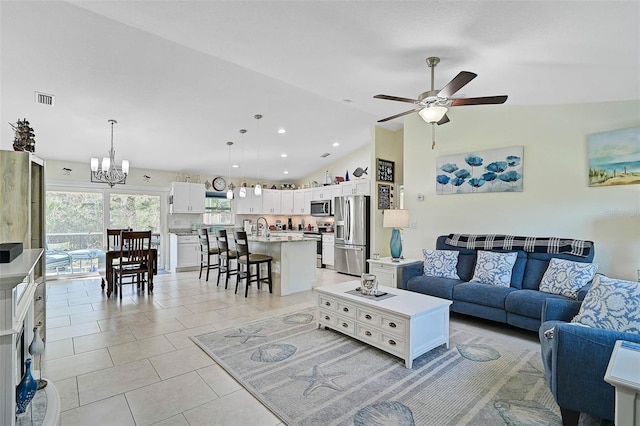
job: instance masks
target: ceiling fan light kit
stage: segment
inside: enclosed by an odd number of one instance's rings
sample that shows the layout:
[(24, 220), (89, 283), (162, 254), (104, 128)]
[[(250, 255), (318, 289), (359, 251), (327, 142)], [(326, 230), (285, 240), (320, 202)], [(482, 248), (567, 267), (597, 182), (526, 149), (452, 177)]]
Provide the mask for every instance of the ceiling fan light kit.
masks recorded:
[[(428, 57), (426, 60), (428, 66), (431, 70), (431, 90), (422, 93), (415, 99), (380, 94), (373, 97), (377, 99), (390, 100), (409, 103), (416, 105), (413, 109), (378, 120), (378, 122), (385, 122), (406, 115), (417, 112), (424, 121), (433, 125), (437, 124), (440, 125), (448, 123), (450, 121), (447, 115), (448, 108), (468, 105), (501, 104), (507, 100), (507, 95), (497, 96), (466, 98), (462, 97), (458, 98), (452, 96), (477, 76), (477, 74), (466, 71), (462, 71), (440, 90), (436, 90), (434, 86), (434, 73), (436, 65), (440, 62), (440, 58), (436, 57)], [(435, 135), (432, 146), (435, 146)]]

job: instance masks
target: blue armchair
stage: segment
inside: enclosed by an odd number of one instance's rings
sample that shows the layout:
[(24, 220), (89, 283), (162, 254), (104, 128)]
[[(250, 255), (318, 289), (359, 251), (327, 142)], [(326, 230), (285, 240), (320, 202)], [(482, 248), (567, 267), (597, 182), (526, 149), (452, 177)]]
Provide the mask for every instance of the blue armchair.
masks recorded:
[(542, 359), (545, 369), (548, 384), (555, 399), (561, 410), (564, 424), (577, 424), (580, 412), (611, 421), (614, 421), (615, 404), (614, 387), (604, 381), (604, 377), (616, 340), (625, 340), (640, 343), (640, 335), (582, 326), (569, 323), (579, 310), (581, 302), (547, 298), (543, 306), (542, 324), (539, 330)]

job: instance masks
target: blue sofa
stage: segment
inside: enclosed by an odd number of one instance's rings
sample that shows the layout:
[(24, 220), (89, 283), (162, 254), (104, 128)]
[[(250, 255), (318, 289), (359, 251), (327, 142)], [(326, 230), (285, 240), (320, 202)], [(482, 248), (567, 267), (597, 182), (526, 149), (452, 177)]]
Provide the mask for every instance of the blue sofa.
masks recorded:
[[(568, 323), (579, 312), (581, 302), (569, 300), (547, 299), (543, 306), (542, 317), (543, 322), (539, 330), (539, 336), (541, 343), (541, 353), (545, 367), (547, 382), (556, 401), (561, 410), (564, 424), (577, 424), (580, 412), (611, 421), (614, 421), (615, 407), (614, 387), (603, 380), (616, 340), (624, 340), (640, 343), (640, 335), (596, 328), (584, 327)], [(548, 330), (552, 330), (553, 337), (544, 335)]]
[[(441, 298), (452, 300), (451, 311), (509, 324), (521, 328), (537, 332), (541, 324), (542, 307), (546, 299), (573, 300), (562, 296), (539, 291), (539, 285), (552, 257), (578, 262), (592, 262), (594, 255), (594, 248), (592, 244), (585, 257), (564, 253), (556, 254), (528, 252), (517, 250), (517, 257), (512, 273), (510, 287), (502, 287), (470, 282), (474, 272), (477, 250), (458, 247), (446, 243), (447, 235), (437, 237), (436, 250), (455, 250), (459, 252), (457, 267), (459, 279), (431, 277), (423, 275), (423, 264), (408, 265), (403, 268), (401, 288)], [(578, 292), (578, 300), (583, 300), (589, 287), (588, 284)], [(509, 252), (501, 249), (492, 251)]]

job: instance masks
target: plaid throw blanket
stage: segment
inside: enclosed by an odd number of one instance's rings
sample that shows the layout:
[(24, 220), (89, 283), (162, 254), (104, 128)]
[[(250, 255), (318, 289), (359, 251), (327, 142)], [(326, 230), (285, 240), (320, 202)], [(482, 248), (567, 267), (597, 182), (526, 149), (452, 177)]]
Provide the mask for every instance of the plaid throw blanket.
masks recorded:
[(507, 235), (488, 234), (484, 235), (466, 234), (449, 234), (445, 241), (448, 245), (470, 249), (480, 249), (489, 250), (493, 249), (516, 250), (521, 250), (529, 252), (559, 254), (564, 253), (582, 257), (588, 257), (594, 242), (581, 240), (567, 239), (563, 239), (555, 237), (531, 237)]

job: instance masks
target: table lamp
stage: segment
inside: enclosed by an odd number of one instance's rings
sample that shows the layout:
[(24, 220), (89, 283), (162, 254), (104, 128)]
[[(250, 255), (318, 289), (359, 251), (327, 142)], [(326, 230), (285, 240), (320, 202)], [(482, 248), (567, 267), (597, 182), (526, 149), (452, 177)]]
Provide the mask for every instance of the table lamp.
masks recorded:
[(393, 263), (394, 262), (399, 262), (402, 252), (402, 245), (399, 228), (405, 228), (409, 227), (409, 217), (408, 210), (404, 209), (392, 209), (383, 211), (383, 228), (393, 228), (390, 243), (390, 250)]

